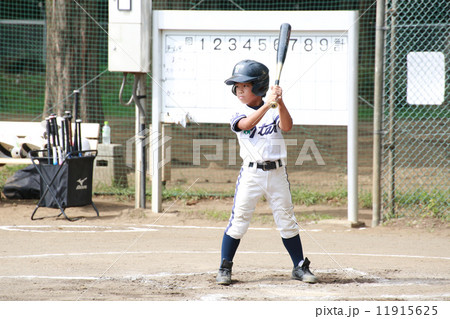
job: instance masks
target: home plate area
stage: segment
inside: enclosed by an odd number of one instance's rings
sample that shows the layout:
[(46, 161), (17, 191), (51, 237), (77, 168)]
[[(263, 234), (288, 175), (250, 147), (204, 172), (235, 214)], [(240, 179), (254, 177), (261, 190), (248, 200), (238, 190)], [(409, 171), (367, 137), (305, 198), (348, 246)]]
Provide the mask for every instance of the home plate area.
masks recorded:
[(3, 248), (0, 255), (0, 290), (8, 293), (2, 294), (1, 300), (37, 300), (41, 301), (68, 300), (182, 301), (191, 300), (214, 301), (390, 301), (394, 300), (415, 301), (423, 300), (450, 301), (450, 260), (444, 234), (419, 231), (419, 235), (408, 230), (381, 228), (351, 229), (342, 224), (318, 223), (305, 225), (301, 232), (305, 255), (311, 260), (311, 269), (320, 280), (318, 284), (307, 284), (290, 278), (292, 264), (276, 229), (268, 227), (251, 227), (242, 241), (234, 260), (231, 286), (216, 285), (215, 279), (220, 259), (220, 244), (224, 228), (216, 223), (209, 225), (181, 224), (114, 223), (83, 220), (72, 223), (61, 223), (60, 219), (32, 224), (0, 226), (0, 240)]

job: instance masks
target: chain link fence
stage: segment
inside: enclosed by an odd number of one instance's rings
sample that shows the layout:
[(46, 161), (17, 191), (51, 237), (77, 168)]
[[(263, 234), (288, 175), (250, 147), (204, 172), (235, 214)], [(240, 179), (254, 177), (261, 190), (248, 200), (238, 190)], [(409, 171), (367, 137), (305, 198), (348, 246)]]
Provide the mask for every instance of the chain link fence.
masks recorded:
[(386, 2), (386, 27), (384, 109), (383, 118), (384, 122), (384, 142), (382, 172), (382, 188), (384, 196), (384, 213), (386, 217), (403, 216), (407, 214), (426, 215), (448, 219), (450, 199), (449, 146), (450, 90), (449, 86), (450, 46), (450, 37), (448, 13), (450, 9), (450, 4), (447, 0), (403, 1), (390, 0)]
[[(40, 122), (51, 113), (63, 112), (73, 108), (73, 90), (80, 90), (83, 122), (103, 124), (107, 120), (112, 128), (112, 143), (122, 147), (114, 166), (114, 175), (126, 179), (116, 183), (103, 179), (94, 183), (96, 193), (134, 192), (135, 180), (133, 162), (134, 151), (128, 147), (135, 134), (136, 112), (134, 106), (124, 106), (118, 101), (123, 74), (108, 71), (108, 0), (91, 0), (66, 1), (60, 0), (19, 0), (14, 1), (0, 1), (0, 121), (25, 121)], [(399, 207), (411, 192), (427, 192), (437, 203), (428, 200), (427, 204), (442, 208), (448, 207), (448, 124), (448, 74), (445, 78), (445, 99), (438, 106), (407, 102), (407, 53), (425, 51), (441, 52), (445, 57), (445, 66), (448, 73), (448, 23), (445, 19), (447, 0), (420, 1), (428, 11), (418, 12), (422, 6), (413, 6), (411, 1), (405, 2), (395, 15), (390, 10), (387, 19), (389, 26), (387, 37), (395, 40), (388, 41), (386, 56), (385, 136), (384, 183), (385, 194), (395, 194), (395, 199), (385, 198), (386, 207)], [(372, 169), (375, 21), (376, 0), (237, 1), (233, 0), (189, 1), (185, 0), (169, 1), (152, 1), (153, 10), (217, 10), (238, 11), (359, 10), (358, 113), (359, 138), (358, 163), (360, 197), (370, 196)], [(193, 185), (192, 189), (208, 194), (232, 194), (240, 163), (238, 146), (228, 125), (213, 124), (187, 125), (164, 124), (166, 131), (170, 135), (171, 157), (163, 178), (167, 190), (183, 190)], [(347, 189), (347, 128), (340, 126), (318, 126), (296, 125), (293, 130), (285, 135), (285, 139), (297, 139), (297, 145), (288, 146), (288, 170), (293, 191), (307, 189), (324, 192)], [(199, 160), (194, 159), (192, 140), (219, 139), (225, 145), (222, 159), (212, 157), (216, 150), (203, 147)], [(313, 141), (323, 159), (323, 163), (309, 153), (310, 157), (300, 165), (295, 165), (297, 159), (307, 141)], [(151, 123), (152, 115), (151, 98), (151, 74), (147, 75), (146, 124)], [(131, 83), (124, 87), (123, 97), (131, 97)], [(420, 179), (411, 177), (420, 173), (422, 185), (415, 187), (412, 182)], [(422, 209), (423, 204), (410, 201), (407, 206)], [(63, 85), (53, 85), (52, 78), (65, 79)], [(228, 160), (234, 156), (238, 157), (234, 163)], [(57, 34), (49, 25), (59, 28)], [(411, 160), (420, 153), (420, 160)], [(390, 163), (388, 153), (395, 159)], [(391, 185), (395, 186), (391, 192), (387, 188)], [(420, 56), (412, 59), (420, 62)], [(421, 150), (412, 150), (413, 145)], [(390, 183), (390, 176), (396, 177)], [(59, 61), (54, 58), (64, 56)]]

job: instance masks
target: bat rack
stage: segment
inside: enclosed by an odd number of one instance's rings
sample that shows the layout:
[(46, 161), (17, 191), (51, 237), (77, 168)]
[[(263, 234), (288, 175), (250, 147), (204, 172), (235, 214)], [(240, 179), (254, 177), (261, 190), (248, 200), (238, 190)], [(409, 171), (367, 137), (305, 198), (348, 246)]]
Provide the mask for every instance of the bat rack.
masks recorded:
[(61, 213), (56, 217), (63, 215), (67, 220), (72, 221), (78, 220), (80, 218), (69, 218), (64, 210), (69, 207), (92, 205), (98, 217), (99, 212), (92, 200), (92, 189), (93, 167), (94, 160), (97, 155), (97, 150), (74, 151), (67, 154), (59, 165), (54, 165), (48, 155), (48, 149), (40, 150), (30, 151), (29, 154), (33, 164), (40, 176), (40, 199), (35, 208), (31, 216), (31, 220), (42, 219), (44, 218), (36, 218), (35, 215), (39, 207), (59, 208)]

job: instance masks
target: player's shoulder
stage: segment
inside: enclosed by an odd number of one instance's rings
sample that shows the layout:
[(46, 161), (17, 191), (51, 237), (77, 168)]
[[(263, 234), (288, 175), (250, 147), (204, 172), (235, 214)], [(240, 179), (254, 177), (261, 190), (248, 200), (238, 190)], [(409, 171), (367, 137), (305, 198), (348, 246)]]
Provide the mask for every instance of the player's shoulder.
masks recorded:
[(237, 122), (243, 118), (247, 117), (247, 115), (241, 112), (237, 111), (233, 112), (230, 118), (230, 124), (234, 127), (237, 123)]
[(237, 123), (242, 119), (246, 117), (247, 117), (248, 114), (243, 106), (244, 105), (238, 105), (234, 107), (231, 112), (230, 123), (231, 127), (234, 132), (238, 132), (239, 130), (237, 127)]

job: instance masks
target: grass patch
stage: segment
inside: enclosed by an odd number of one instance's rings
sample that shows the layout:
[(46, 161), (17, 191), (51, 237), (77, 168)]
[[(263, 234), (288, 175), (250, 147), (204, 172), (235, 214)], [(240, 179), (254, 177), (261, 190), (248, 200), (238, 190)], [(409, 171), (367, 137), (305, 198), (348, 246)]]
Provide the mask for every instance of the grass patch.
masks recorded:
[(135, 188), (125, 187), (113, 186), (109, 186), (105, 184), (99, 184), (95, 186), (94, 196), (95, 195), (100, 195), (113, 196), (119, 201), (126, 201), (131, 200), (134, 198), (135, 194)]
[(229, 220), (230, 216), (230, 210), (227, 210), (208, 209), (206, 210), (200, 210), (186, 211), (182, 214), (189, 217), (193, 217), (197, 219), (207, 220), (211, 221), (220, 222), (225, 222)]
[[(229, 198), (234, 196), (234, 193), (230, 192), (216, 193), (212, 193), (206, 190), (187, 191), (180, 188), (175, 188), (171, 189), (164, 189), (162, 193), (162, 199), (165, 200), (183, 199), (188, 200), (212, 199), (216, 199)], [(149, 195), (151, 196), (151, 192)]]
[(292, 198), (294, 204), (307, 206), (328, 204), (335, 205), (343, 205), (347, 203), (347, 190), (341, 187), (327, 192), (322, 192), (310, 190), (306, 188), (300, 187), (302, 188), (296, 188), (291, 190)]
[(225, 211), (217, 210), (205, 210), (207, 211), (199, 212), (202, 216), (203, 216), (210, 220), (219, 221), (225, 221), (229, 220), (230, 216), (230, 212), (229, 210)]
[[(307, 206), (320, 205), (325, 205), (342, 206), (347, 204), (347, 190), (343, 187), (339, 187), (333, 190), (326, 192), (313, 191), (303, 187), (295, 188), (291, 191), (292, 198), (294, 205), (303, 205)], [(162, 194), (162, 200), (189, 200), (214, 199), (233, 198), (234, 192), (212, 193), (207, 190), (186, 191), (185, 189), (178, 188), (163, 189)], [(134, 188), (128, 187), (129, 188), (105, 186), (97, 186), (95, 194), (98, 195), (110, 195), (117, 196), (119, 199), (123, 197), (128, 199), (134, 196), (135, 192)], [(365, 208), (372, 208), (372, 197), (370, 192), (366, 191), (360, 191), (359, 198), (360, 207)], [(151, 200), (151, 188), (147, 188), (147, 198)], [(264, 197), (263, 200), (267, 201)]]
[(360, 207), (366, 209), (371, 209), (372, 207), (372, 194), (370, 191), (360, 190), (358, 197)]
[[(230, 210), (207, 210), (203, 211), (197, 211), (194, 213), (190, 213), (202, 218), (214, 221), (225, 222), (229, 220), (230, 216)], [(317, 214), (313, 213), (309, 214), (305, 214), (297, 213), (296, 216), (297, 221), (301, 223), (304, 222), (316, 222), (322, 220), (333, 219), (334, 217), (330, 215), (326, 214)], [(273, 214), (263, 214), (255, 212), (252, 217), (252, 223), (267, 224), (274, 224)]]
[(313, 221), (316, 222), (322, 220), (326, 220), (333, 219), (334, 217), (328, 214), (319, 214), (313, 213), (311, 214), (296, 214), (296, 218), (298, 222), (302, 223), (303, 222), (309, 222)]
[[(418, 189), (406, 192), (397, 192), (395, 196), (395, 203), (396, 209), (394, 214), (390, 213), (386, 214), (386, 220), (405, 217), (422, 218), (435, 218), (445, 222), (450, 222), (450, 190), (436, 190), (428, 191), (420, 188)], [(387, 194), (384, 193), (385, 201), (387, 201)]]

